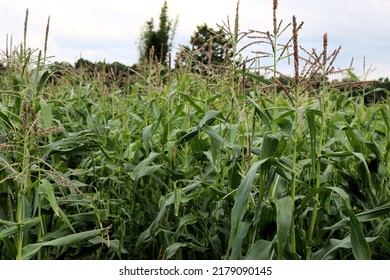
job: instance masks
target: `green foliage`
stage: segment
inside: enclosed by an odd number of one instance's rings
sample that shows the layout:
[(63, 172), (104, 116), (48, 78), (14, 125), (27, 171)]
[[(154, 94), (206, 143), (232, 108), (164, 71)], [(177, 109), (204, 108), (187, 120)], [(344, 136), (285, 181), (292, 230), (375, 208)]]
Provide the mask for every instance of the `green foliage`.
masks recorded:
[[(227, 66), (229, 65), (233, 55), (233, 50), (227, 33), (221, 28), (217, 30), (207, 26), (207, 24), (204, 24), (198, 27), (191, 39), (191, 47), (185, 46), (181, 46), (181, 50), (177, 55), (177, 64), (181, 67), (189, 67), (196, 72), (206, 74), (209, 67), (218, 68), (218, 66)], [(191, 55), (191, 51), (195, 52)], [(188, 58), (189, 53), (191, 56)]]
[(144, 29), (142, 30), (140, 39), (139, 43), (140, 61), (148, 60), (148, 61), (156, 59), (161, 63), (165, 64), (167, 61), (168, 53), (170, 52), (175, 31), (177, 23), (177, 20), (173, 21), (168, 18), (168, 6), (167, 1), (164, 1), (163, 7), (162, 7), (159, 19), (159, 26), (157, 30), (155, 30), (154, 22), (153, 18), (146, 22)]

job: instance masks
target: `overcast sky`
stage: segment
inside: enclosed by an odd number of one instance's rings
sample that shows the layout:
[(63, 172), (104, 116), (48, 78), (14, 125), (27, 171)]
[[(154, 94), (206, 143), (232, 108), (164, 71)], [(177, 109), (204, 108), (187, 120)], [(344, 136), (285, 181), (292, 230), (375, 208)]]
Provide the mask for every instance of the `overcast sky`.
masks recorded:
[[(14, 44), (22, 42), (25, 11), (29, 8), (28, 45), (33, 48), (43, 48), (45, 30), (48, 16), (50, 16), (50, 29), (48, 49), (49, 55), (53, 55), (55, 61), (67, 61), (73, 63), (80, 57), (96, 62), (104, 59), (108, 62), (118, 61), (130, 65), (137, 62), (138, 55), (136, 43), (142, 27), (152, 16), (157, 22), (164, 0), (0, 0), (0, 48), (4, 51), (6, 44), (6, 34), (12, 34)], [(321, 49), (323, 33), (328, 32), (329, 47), (333, 49), (341, 45), (342, 50), (335, 64), (341, 68), (349, 66), (350, 61), (354, 57), (355, 74), (363, 76), (363, 58), (366, 57), (366, 71), (370, 67), (375, 70), (367, 77), (373, 79), (390, 76), (390, 0), (279, 0), (278, 19), (282, 19), (288, 24), (294, 14), (299, 21), (304, 21), (303, 29), (299, 35), (299, 41), (304, 47)], [(169, 17), (173, 19), (178, 16), (178, 24), (173, 48), (177, 49), (180, 44), (189, 44), (190, 37), (199, 25), (206, 23), (212, 28), (229, 18), (233, 25), (237, 0), (168, 0)], [(272, 30), (272, 0), (240, 0), (240, 31), (254, 29), (264, 31)]]

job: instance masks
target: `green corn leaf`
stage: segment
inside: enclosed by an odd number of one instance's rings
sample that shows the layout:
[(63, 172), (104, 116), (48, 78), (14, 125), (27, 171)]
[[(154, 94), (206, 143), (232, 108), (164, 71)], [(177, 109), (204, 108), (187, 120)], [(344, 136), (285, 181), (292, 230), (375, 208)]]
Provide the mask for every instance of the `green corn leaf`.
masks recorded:
[(162, 165), (154, 165), (152, 166), (147, 166), (143, 167), (140, 171), (136, 173), (134, 181), (137, 183), (139, 182), (140, 178), (144, 177), (145, 176), (149, 176), (154, 173), (162, 170)]
[(183, 216), (180, 220), (178, 227), (178, 229), (184, 226), (196, 223), (196, 222), (198, 218), (197, 216), (190, 214)]
[(273, 82), (268, 79), (264, 78), (261, 76), (260, 75), (248, 72), (244, 72), (243, 70), (237, 69), (233, 69), (234, 72), (241, 74), (254, 79), (254, 80), (258, 81), (267, 85), (271, 85), (272, 83)]
[(163, 116), (165, 113), (167, 107), (170, 101), (175, 94), (176, 92), (174, 91), (169, 94), (165, 103), (164, 104), (162, 109), (160, 113), (157, 121), (154, 126), (152, 131), (151, 132), (151, 133), (153, 136), (156, 132), (162, 120)]
[(49, 71), (50, 70), (44, 69), (46, 70), (42, 70), (38, 71), (38, 73), (35, 71), (32, 72), (32, 84), (35, 88), (38, 93), (42, 91), (44, 87), (51, 75)]
[(24, 247), (23, 246), (22, 253), (22, 259), (25, 260), (29, 260), (35, 256), (38, 252), (44, 245), (43, 244), (45, 243), (35, 243), (33, 244), (29, 244)]
[(52, 108), (50, 104), (48, 104), (43, 98), (40, 102), (40, 104), (43, 120), (45, 129), (47, 129), (53, 126)]
[(278, 255), (278, 259), (283, 259), (285, 247), (290, 230), (292, 221), (292, 202), (291, 197), (287, 196), (289, 197), (284, 197), (275, 201), (275, 203), (277, 214), (276, 218), (277, 226), (277, 243)]
[(277, 118), (273, 121), (280, 127), (284, 133), (290, 136), (292, 131), (292, 125), (291, 121), (285, 118)]
[[(322, 248), (312, 254), (312, 259), (315, 260), (327, 260), (332, 259), (340, 248), (347, 249), (352, 249), (351, 235), (347, 235), (344, 239), (341, 240), (337, 239), (331, 239), (329, 240), (324, 244)], [(390, 250), (390, 243), (381, 236), (379, 236), (375, 237), (365, 238), (366, 242), (369, 243), (379, 243), (383, 245), (388, 250)]]
[(362, 212), (356, 215), (356, 216), (360, 222), (372, 221), (373, 220), (377, 218), (388, 214), (389, 212), (390, 214), (390, 203), (386, 203), (388, 204), (383, 205), (367, 211)]
[(356, 74), (355, 75), (352, 71), (348, 70), (347, 71), (348, 75), (349, 75), (353, 82), (358, 82), (359, 80), (359, 79)]
[(247, 253), (245, 257), (245, 260), (267, 260), (269, 257), (273, 244), (273, 242), (266, 240), (258, 240), (251, 246)]
[(149, 126), (145, 126), (142, 130), (142, 133), (143, 147), (146, 151), (146, 154), (149, 154), (150, 148), (150, 140), (151, 140), (153, 135), (152, 128), (153, 128), (152, 125), (147, 125)]
[(100, 234), (106, 230), (104, 229), (97, 229), (93, 230), (87, 231), (73, 234), (62, 237), (46, 242), (45, 241), (45, 246), (67, 246), (96, 236)]
[(73, 155), (91, 151), (96, 150), (100, 147), (97, 141), (91, 137), (81, 136), (77, 136), (75, 137), (70, 137), (64, 138), (49, 144), (40, 147), (42, 153), (45, 153), (44, 158), (45, 158), (52, 154)]
[[(195, 101), (196, 99), (193, 97), (189, 95), (182, 93), (180, 93), (180, 97), (181, 97), (186, 101), (190, 103), (192, 107), (194, 107), (198, 112), (203, 113), (204, 111)], [(197, 100), (199, 103), (203, 103), (205, 101), (199, 100)], [(211, 101), (207, 102), (208, 103)]]
[(379, 112), (380, 112), (388, 130), (390, 130), (390, 123), (389, 112), (386, 112), (385, 108), (383, 107), (382, 106), (379, 110)]
[[(6, 114), (5, 114), (1, 112), (0, 113), (0, 117), (3, 121), (4, 123), (7, 127), (9, 129), (13, 130), (14, 128), (14, 127), (12, 123)], [(1, 107), (0, 109), (2, 109)]]
[(82, 222), (96, 222), (94, 223), (101, 222), (107, 220), (107, 210), (102, 210), (84, 212), (70, 215), (66, 216), (73, 221)]
[(263, 111), (259, 106), (252, 98), (248, 97), (248, 101), (255, 107), (255, 111), (256, 113), (264, 123), (267, 127), (269, 125), (272, 119), (272, 116), (268, 113), (267, 115), (267, 112), (263, 112)]
[(338, 187), (328, 187), (328, 189), (329, 189), (336, 193), (343, 199), (346, 204), (347, 208), (350, 208), (350, 202), (349, 195), (342, 189)]
[(206, 125), (203, 126), (203, 131), (209, 135), (212, 139), (216, 141), (220, 144), (225, 144), (230, 148), (232, 148), (232, 145), (225, 139), (220, 136), (215, 130), (210, 127)]
[(241, 253), (243, 239), (245, 238), (248, 232), (250, 224), (247, 222), (240, 222), (237, 228), (236, 235), (236, 237), (233, 241), (232, 245), (231, 254), (229, 258), (231, 260), (235, 260), (239, 258)]
[(332, 259), (339, 249), (342, 248), (350, 249), (351, 247), (351, 243), (350, 236), (346, 236), (343, 240), (333, 239), (328, 240), (321, 249), (317, 251), (312, 254), (312, 259), (315, 260), (325, 260)]
[[(1, 111), (0, 117), (6, 122), (7, 126), (12, 129), (13, 127), (13, 122), (16, 123), (14, 122), (21, 124), (23, 123), (22, 118), (20, 117), (18, 112), (16, 113), (11, 111), (5, 106), (1, 103), (0, 104), (0, 113)], [(16, 106), (17, 104), (14, 105), (15, 109), (17, 109), (21, 106)], [(20, 103), (20, 100), (19, 101)]]
[(68, 246), (94, 237), (102, 233), (102, 232), (106, 230), (107, 229), (95, 229), (97, 230), (92, 230), (73, 234), (61, 237), (50, 241), (39, 243), (30, 244), (23, 247), (22, 252), (22, 259), (25, 260), (31, 259), (40, 249), (41, 248), (45, 246)]
[(329, 188), (325, 185), (323, 185), (318, 188), (313, 188), (309, 191), (307, 193), (303, 199), (301, 204), (303, 208), (306, 204), (307, 203), (312, 199), (318, 194), (328, 189)]
[(164, 259), (169, 259), (173, 257), (179, 249), (183, 247), (186, 247), (191, 244), (187, 242), (177, 242), (169, 245), (166, 249), (164, 255)]
[[(16, 234), (18, 230), (19, 226), (19, 224), (15, 223), (14, 224), (0, 231), (0, 238), (8, 238), (11, 236)], [(42, 221), (41, 220), (40, 218), (29, 218), (23, 220), (21, 225), (23, 228), (23, 230), (25, 230), (33, 227)], [(4, 221), (1, 223), (10, 225), (10, 223)]]
[[(389, 212), (390, 214), (390, 204), (387, 204), (380, 206), (370, 210), (362, 212), (356, 215), (356, 217), (359, 221), (360, 222), (366, 222), (371, 221), (388, 214)], [(338, 230), (344, 228), (348, 223), (350, 219), (348, 217), (341, 220), (332, 226), (324, 227), (323, 230)]]
[(44, 195), (49, 202), (51, 206), (53, 211), (59, 216), (60, 216), (59, 211), (59, 207), (57, 203), (57, 200), (54, 193), (52, 186), (48, 180), (44, 179), (42, 179), (40, 183), (40, 188), (42, 191)]
[(133, 173), (134, 177), (143, 177), (138, 175), (145, 167), (150, 166), (153, 161), (159, 156), (160, 156), (160, 153), (152, 152), (151, 152), (148, 157), (139, 163), (134, 169)]
[(354, 151), (353, 155), (359, 159), (363, 164), (365, 168), (369, 184), (372, 189), (373, 187), (373, 183), (371, 173), (367, 163), (365, 159), (363, 154), (361, 153), (355, 153)]
[(40, 183), (40, 187), (45, 197), (49, 202), (52, 208), (52, 209), (55, 213), (56, 214), (61, 217), (68, 227), (74, 232), (75, 232), (67, 216), (58, 205), (57, 200), (54, 193), (53, 188), (49, 181), (45, 179), (42, 179)]
[(1, 220), (0, 218), (0, 224), (1, 224), (5, 225), (9, 227), (13, 226), (17, 226), (18, 223), (17, 222), (13, 222), (5, 220)]
[(10, 238), (8, 237), (12, 236), (17, 233), (18, 227), (15, 225), (11, 226), (10, 226), (0, 231), (0, 238)]
[(360, 260), (370, 260), (371, 258), (371, 254), (369, 246), (365, 238), (362, 226), (358, 219), (357, 218), (352, 211), (348, 208), (346, 209), (347, 211), (350, 219), (351, 227), (351, 239), (352, 251), (355, 258), (355, 259)]
[(94, 120), (93, 119), (89, 113), (87, 109), (86, 108), (86, 112), (88, 112), (86, 120), (87, 120), (87, 124), (88, 126), (94, 133), (99, 140), (101, 140), (101, 136), (97, 127), (95, 124)]
[[(10, 226), (0, 231), (0, 238), (8, 238), (16, 234), (18, 230), (19, 224), (15, 223), (12, 226), (10, 222), (2, 221), (3, 224), (10, 225)], [(23, 230), (26, 230), (31, 228), (35, 226), (42, 221), (41, 220), (40, 218), (27, 218), (22, 221), (21, 225), (23, 228)]]
[[(42, 99), (40, 102), (40, 104), (43, 120), (45, 129), (48, 129), (52, 127), (53, 125), (52, 109), (51, 105), (46, 102), (46, 101)], [(49, 143), (52, 143), (52, 137), (51, 133), (48, 137), (49, 139)]]
[(176, 145), (179, 145), (183, 143), (187, 142), (199, 134), (199, 130), (198, 127), (192, 127), (189, 131), (189, 132), (182, 136), (176, 143)]
[(202, 120), (199, 122), (198, 126), (200, 129), (205, 125), (211, 125), (214, 121), (217, 116), (220, 115), (220, 112), (213, 110), (209, 110), (204, 116)]
[(263, 144), (261, 157), (264, 159), (264, 158), (273, 157), (277, 156), (276, 152), (278, 151), (281, 152), (278, 149), (279, 144), (279, 140), (276, 138), (266, 135), (264, 138)]
[(67, 216), (64, 211), (60, 208), (58, 209), (59, 215), (62, 218), (65, 223), (72, 231), (73, 232), (75, 233), (76, 232), (69, 220)]
[(317, 130), (315, 120), (315, 115), (318, 114), (317, 111), (313, 110), (306, 110), (307, 121), (308, 123), (310, 135), (310, 141), (311, 155), (312, 165), (314, 168), (316, 160), (317, 156)]
[(228, 248), (228, 254), (232, 247), (234, 242), (236, 242), (236, 238), (238, 238), (238, 230), (242, 222), (242, 220), (245, 214), (247, 205), (254, 181), (258, 170), (260, 166), (269, 159), (264, 159), (253, 164), (243, 180), (239, 186), (237, 192), (237, 196), (236, 196), (234, 205), (231, 212), (231, 227), (229, 243)]

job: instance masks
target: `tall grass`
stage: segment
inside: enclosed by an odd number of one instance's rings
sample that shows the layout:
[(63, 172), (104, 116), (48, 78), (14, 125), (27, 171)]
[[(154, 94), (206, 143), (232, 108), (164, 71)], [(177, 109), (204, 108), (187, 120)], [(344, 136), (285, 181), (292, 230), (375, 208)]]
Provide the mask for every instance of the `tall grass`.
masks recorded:
[[(234, 29), (225, 26), (234, 47), (235, 60), (222, 67), (210, 67), (207, 77), (192, 72), (190, 67), (171, 70), (155, 62), (139, 67), (129, 91), (119, 87), (115, 82), (108, 83), (104, 72), (91, 76), (82, 70), (66, 69), (64, 78), (58, 79), (48, 66), (46, 55), (27, 48), (27, 15), (24, 42), (17, 49), (9, 45), (3, 58), (8, 70), (1, 75), (0, 122), (0, 247), (1, 259), (388, 259), (390, 255), (389, 231), (390, 215), (390, 142), (389, 99), (368, 106), (358, 97), (340, 91), (327, 82), (327, 76), (337, 71), (333, 66), (340, 48), (329, 53), (327, 33), (323, 37), (323, 51), (309, 51), (299, 46), (298, 35), (302, 25), (294, 18), (283, 29), (277, 19), (277, 0), (273, 4), (274, 32), (253, 31), (241, 33), (238, 28), (238, 4)], [(253, 70), (249, 61), (238, 58), (246, 46), (238, 47), (244, 37), (254, 40), (260, 54), (264, 54), (263, 48), (271, 48), (272, 65)], [(278, 69), (280, 60), (292, 58), (294, 76), (287, 85), (280, 80), (285, 77)], [(292, 36), (283, 43), (280, 35), (288, 32)], [(262, 76), (262, 71), (271, 73), (270, 77)], [(350, 69), (344, 73), (353, 75)]]

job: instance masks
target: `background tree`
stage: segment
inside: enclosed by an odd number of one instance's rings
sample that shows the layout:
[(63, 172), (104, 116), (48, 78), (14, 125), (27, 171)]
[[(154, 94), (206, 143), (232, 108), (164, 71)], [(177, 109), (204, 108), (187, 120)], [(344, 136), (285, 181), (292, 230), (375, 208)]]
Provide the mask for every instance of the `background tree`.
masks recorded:
[[(206, 25), (208, 24), (202, 24), (204, 25), (198, 26), (190, 42), (192, 46), (191, 48), (187, 46), (181, 46), (181, 50), (177, 55), (177, 67), (187, 66), (190, 62), (193, 71), (201, 73), (205, 73), (211, 67), (215, 67), (223, 65), (230, 62), (232, 58), (233, 52), (228, 36), (222, 29), (216, 30)], [(189, 53), (191, 59), (187, 59)]]
[(149, 60), (150, 58), (154, 59), (156, 58), (162, 63), (166, 63), (168, 53), (171, 49), (175, 31), (177, 24), (178, 20), (173, 21), (168, 19), (168, 8), (167, 1), (164, 1), (163, 7), (162, 7), (159, 19), (159, 26), (158, 30), (155, 30), (154, 22), (153, 18), (146, 22), (144, 28), (141, 33), (139, 44), (139, 49), (140, 61)]

